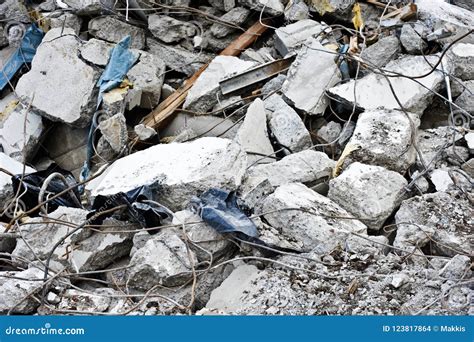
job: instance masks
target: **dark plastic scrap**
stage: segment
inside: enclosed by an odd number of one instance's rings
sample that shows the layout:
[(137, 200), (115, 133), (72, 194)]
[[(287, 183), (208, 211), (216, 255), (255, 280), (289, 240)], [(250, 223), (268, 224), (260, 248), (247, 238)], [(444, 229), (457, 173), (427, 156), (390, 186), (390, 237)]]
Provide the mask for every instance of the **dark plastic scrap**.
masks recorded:
[[(25, 205), (25, 207), (28, 211), (38, 205), (38, 196), (42, 186), (46, 178), (53, 173), (60, 172), (64, 177), (69, 185), (67, 187), (59, 178), (53, 178), (49, 184), (43, 200), (46, 200), (47, 198), (59, 193), (76, 184), (74, 176), (68, 171), (62, 169), (56, 165), (52, 164), (48, 169), (24, 175), (23, 180), (21, 173), (12, 177), (12, 182), (14, 194), (19, 193), (19, 198)], [(72, 198), (69, 192), (64, 194), (59, 197), (54, 199), (47, 203), (48, 212), (54, 211), (59, 206), (73, 207), (78, 208), (79, 199), (80, 197), (76, 189), (72, 189), (73, 193), (76, 195), (76, 199)]]
[[(172, 217), (172, 213), (163, 208), (148, 201), (154, 198), (152, 191), (149, 186), (142, 186), (140, 187), (125, 193), (121, 192), (110, 196), (104, 196), (100, 195), (95, 198), (92, 207), (93, 211), (88, 214), (88, 218), (99, 212), (114, 208), (121, 205), (125, 205), (128, 207), (125, 211), (126, 216), (133, 222), (137, 223), (141, 226), (146, 228), (157, 227), (161, 225), (163, 220)], [(109, 213), (111, 214), (98, 216), (98, 219), (93, 222), (93, 224), (101, 224), (105, 218), (113, 215), (113, 213)]]
[(43, 38), (44, 34), (42, 30), (35, 24), (33, 24), (27, 29), (20, 46), (13, 54), (3, 65), (3, 69), (0, 73), (0, 91), (7, 85), (10, 80), (21, 67), (24, 63), (31, 63), (36, 52), (37, 47), (39, 46)]
[(257, 228), (251, 219), (249, 219), (239, 207), (237, 203), (237, 198), (234, 192), (229, 192), (221, 189), (211, 188), (205, 192), (198, 198), (193, 198), (190, 203), (204, 221), (220, 233), (242, 233), (249, 237), (257, 237), (258, 233)]

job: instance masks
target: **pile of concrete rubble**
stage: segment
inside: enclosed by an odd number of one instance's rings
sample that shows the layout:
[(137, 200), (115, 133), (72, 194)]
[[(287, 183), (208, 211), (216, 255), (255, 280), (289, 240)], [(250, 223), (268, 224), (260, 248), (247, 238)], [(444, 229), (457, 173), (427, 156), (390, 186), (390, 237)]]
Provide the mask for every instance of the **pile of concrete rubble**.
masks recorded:
[[(90, 314), (94, 315), (237, 314), (357, 315), (362, 314), (473, 314), (474, 288), (472, 273), (474, 210), (474, 4), (469, 0), (154, 0), (113, 1), (109, 0), (0, 0), (0, 246), (0, 314)], [(40, 38), (35, 46), (32, 34)]]

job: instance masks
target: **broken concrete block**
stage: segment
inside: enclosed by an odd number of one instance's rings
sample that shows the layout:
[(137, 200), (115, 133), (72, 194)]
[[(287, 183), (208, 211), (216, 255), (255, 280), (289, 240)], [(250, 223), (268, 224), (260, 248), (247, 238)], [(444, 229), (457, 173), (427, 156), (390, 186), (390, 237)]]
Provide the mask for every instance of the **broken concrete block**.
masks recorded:
[(124, 256), (128, 256), (133, 245), (131, 234), (126, 232), (121, 233), (116, 231), (126, 230), (130, 229), (123, 222), (112, 219), (106, 219), (103, 224), (108, 226), (103, 228), (100, 233), (95, 233), (89, 237), (79, 242), (77, 247), (72, 251), (70, 261), (73, 269), (77, 272), (91, 271), (103, 269), (110, 264)]
[[(435, 169), (447, 164), (446, 160), (453, 154), (453, 142), (459, 141), (463, 136), (446, 125), (435, 129), (419, 130), (417, 137), (417, 145), (424, 162), (426, 165), (430, 164)], [(462, 159), (467, 160), (469, 153), (468, 149), (462, 146), (454, 146), (454, 150), (457, 156), (461, 157)], [(422, 168), (422, 163), (417, 155), (417, 165)]]
[(286, 79), (286, 75), (282, 74), (277, 75), (279, 76), (273, 78), (267, 82), (262, 86), (261, 93), (264, 95), (269, 95), (270, 93), (278, 91), (282, 86), (284, 82)]
[(429, 245), (431, 250), (431, 254), (435, 253), (441, 255), (453, 257), (457, 254), (463, 254), (468, 255), (472, 253), (471, 237), (471, 233), (474, 222), (474, 210), (465, 195), (459, 192), (439, 192), (417, 196), (407, 200), (403, 201), (398, 211), (395, 216), (395, 221), (397, 225), (397, 233), (393, 245), (396, 247), (406, 250), (406, 252), (411, 253), (415, 247), (422, 248)]
[(165, 72), (165, 63), (155, 55), (141, 51), (138, 63), (131, 68), (127, 74), (127, 76), (132, 83), (134, 90), (137, 89), (142, 91), (140, 106), (142, 108), (152, 109), (156, 107), (160, 101), (161, 93), (161, 89), (163, 85)]
[(449, 53), (449, 57), (453, 65), (453, 75), (462, 79), (463, 80), (474, 80), (474, 44), (461, 43), (457, 43), (450, 49)]
[[(350, 236), (352, 232), (365, 235), (367, 228), (362, 222), (353, 219), (349, 220), (340, 217), (352, 217), (352, 215), (327, 198), (313, 191), (300, 183), (291, 183), (282, 185), (276, 189), (274, 193), (267, 197), (263, 202), (261, 211), (268, 214), (262, 215), (266, 222), (279, 231), (282, 237), (290, 241), (295, 249), (306, 251), (317, 251), (317, 253), (326, 253), (339, 246), (343, 246), (346, 239)], [(295, 208), (289, 211), (288, 208)]]
[[(403, 174), (415, 161), (416, 157), (416, 152), (412, 143), (412, 134), (416, 134), (412, 130), (417, 129), (420, 123), (416, 114), (410, 114), (408, 118), (404, 112), (395, 110), (386, 110), (380, 109), (376, 110), (367, 111), (359, 115), (355, 130), (348, 144), (349, 144), (357, 149), (350, 154), (350, 158), (356, 161), (372, 165), (382, 166), (390, 170), (396, 171)], [(414, 124), (412, 129), (410, 120)]]
[(178, 42), (184, 39), (192, 37), (197, 34), (196, 27), (190, 23), (183, 21), (164, 15), (157, 15), (153, 14), (148, 17), (148, 27), (152, 34), (158, 39), (166, 43), (171, 43)]
[[(242, 7), (235, 7), (219, 18), (223, 21), (229, 23), (239, 26), (245, 23), (250, 14), (250, 11)], [(237, 29), (231, 26), (218, 23), (214, 23), (211, 27), (211, 31), (213, 35), (217, 38), (221, 38), (225, 37), (231, 33), (235, 32)]]
[(73, 29), (77, 36), (78, 35), (79, 35), (82, 23), (82, 18), (72, 13), (70, 13), (66, 12), (55, 18), (50, 18), (50, 29), (67, 27)]
[(239, 142), (243, 149), (247, 154), (248, 165), (267, 163), (271, 163), (274, 159), (265, 157), (266, 155), (273, 156), (274, 152), (268, 135), (265, 109), (262, 100), (256, 98), (248, 108), (244, 121), (237, 132), (236, 139)]
[(120, 113), (100, 122), (98, 126), (104, 138), (109, 144), (112, 149), (117, 153), (122, 152), (127, 145), (128, 139), (128, 135), (125, 117)]
[[(235, 190), (240, 184), (246, 165), (246, 158), (240, 146), (231, 140), (218, 138), (201, 138), (188, 143), (160, 144), (127, 156), (116, 161), (98, 178), (90, 182), (86, 188), (93, 197), (100, 195), (110, 195), (131, 190), (144, 185), (148, 185), (155, 189), (163, 203), (173, 209), (181, 209), (183, 202), (189, 201), (192, 196), (214, 187), (230, 190)], [(131, 177), (124, 177), (124, 175), (131, 175)]]
[(424, 27), (422, 24), (414, 23), (416, 24), (408, 23), (404, 24), (401, 31), (400, 40), (401, 43), (405, 49), (409, 54), (420, 54), (426, 49), (428, 45), (423, 38)]
[[(14, 249), (16, 245), (16, 234), (12, 233), (10, 237), (9, 234), (4, 234), (7, 233), (6, 228), (6, 224), (4, 224), (0, 223), (0, 253), (6, 253), (10, 254)], [(1, 211), (3, 212), (5, 210), (4, 205), (1, 204), (2, 201), (0, 200)]]
[(208, 0), (209, 4), (213, 7), (220, 10), (227, 12), (229, 11), (236, 6), (236, 0)]
[(89, 62), (99, 66), (104, 67), (107, 65), (109, 59), (110, 53), (114, 46), (113, 44), (104, 41), (99, 39), (92, 38), (83, 44), (80, 48), (80, 52), (82, 57)]
[[(12, 185), (11, 176), (1, 171), (0, 172), (0, 205), (1, 211), (5, 210), (9, 207), (11, 203), (6, 201), (13, 195), (13, 189)], [(23, 164), (12, 158), (0, 151), (0, 164), (2, 168), (15, 175), (23, 173)], [(36, 172), (36, 170), (30, 167), (25, 166), (25, 174)]]
[(304, 151), (292, 154), (285, 157), (279, 161), (263, 165), (257, 165), (250, 168), (247, 173), (245, 183), (255, 183), (254, 180), (267, 179), (274, 188), (284, 184), (297, 182), (302, 183), (310, 187), (325, 180), (331, 176), (335, 163), (325, 153), (312, 150)]
[[(37, 279), (43, 279), (43, 271), (36, 268), (30, 268), (20, 272), (0, 272), (0, 293), (2, 294), (0, 297), (0, 313), (4, 315), (8, 313), (13, 314), (32, 314), (39, 305), (39, 302), (32, 295), (42, 290), (43, 283)], [(7, 278), (9, 277), (17, 277), (21, 279)], [(25, 279), (32, 279), (30, 280), (23, 280)]]
[(439, 272), (439, 276), (445, 278), (452, 280), (462, 279), (469, 271), (471, 263), (469, 256), (457, 254), (450, 260), (448, 262)]
[[(472, 12), (460, 7), (452, 5), (444, 0), (416, 0), (418, 20), (423, 21), (425, 25), (433, 31), (446, 26), (453, 28), (454, 34), (446, 38), (440, 39), (438, 41), (445, 45), (450, 43), (458, 39), (471, 30), (474, 24), (474, 19), (472, 15)], [(474, 36), (471, 34), (461, 40), (461, 42), (470, 43), (474, 43)]]
[(283, 149), (283, 154), (288, 154), (305, 150), (312, 146), (312, 142), (311, 137), (302, 120), (298, 114), (284, 101), (280, 95), (274, 94), (267, 98), (264, 102), (270, 129), (272, 134)]
[(6, 19), (6, 21), (13, 20), (23, 23), (30, 23), (30, 17), (27, 8), (23, 2), (15, 0), (7, 0), (2, 2), (0, 5), (0, 19)]
[(453, 181), (450, 176), (448, 171), (450, 170), (448, 169), (435, 169), (430, 173), (429, 177), (431, 181), (435, 187), (436, 191), (445, 191), (449, 188), (454, 185)]
[(299, 52), (296, 59), (292, 64), (288, 72), (288, 76), (282, 88), (283, 94), (293, 103), (295, 107), (311, 115), (322, 115), (329, 103), (329, 99), (326, 97), (325, 92), (327, 88), (331, 87), (341, 80), (339, 69), (334, 61), (335, 58), (334, 51), (328, 49), (323, 46), (314, 38), (309, 38)]
[[(469, 81), (465, 82), (465, 87), (466, 87), (462, 92), (460, 96), (455, 100), (455, 104), (462, 108), (464, 110), (468, 112), (469, 114), (474, 115), (474, 80)], [(458, 116), (459, 117), (467, 116), (459, 111)], [(461, 124), (466, 124), (467, 127), (467, 118), (466, 118), (465, 122), (461, 122)], [(457, 125), (460, 123), (456, 123)]]
[[(21, 230), (23, 238), (18, 240), (15, 250), (12, 253), (12, 260), (20, 264), (24, 264), (24, 260), (34, 261), (37, 258), (44, 261), (49, 255), (54, 245), (75, 228), (70, 225), (65, 225), (59, 222), (55, 223), (45, 223), (42, 221), (48, 221), (48, 218), (32, 218), (27, 225), (22, 226)], [(74, 249), (73, 247), (75, 243), (79, 242), (90, 235), (90, 231), (86, 230), (81, 230), (66, 238), (63, 244), (59, 245), (56, 249), (51, 260), (60, 263), (64, 266), (70, 266), (70, 254)], [(64, 207), (60, 207), (53, 212), (48, 214), (50, 218), (56, 219), (76, 225), (82, 224), (86, 221), (88, 212), (81, 209)]]
[(284, 10), (284, 6), (281, 0), (239, 0), (239, 4), (243, 5), (253, 10), (271, 15), (276, 16), (283, 14)]
[(309, 18), (310, 14), (309, 11), (309, 7), (306, 5), (305, 0), (294, 0), (290, 2), (289, 2), (285, 8), (285, 13), (284, 11), (285, 18), (286, 20), (291, 21), (301, 21)]
[(275, 49), (279, 52), (281, 56), (286, 56), (289, 52), (298, 51), (308, 38), (317, 36), (329, 26), (319, 23), (310, 19), (305, 19), (289, 25), (280, 27), (275, 32)]
[(31, 103), (32, 109), (39, 114), (53, 121), (61, 121), (68, 124), (83, 127), (89, 123), (97, 105), (97, 92), (96, 83), (100, 76), (99, 71), (91, 67), (79, 58), (80, 41), (76, 38), (73, 29), (65, 28), (61, 37), (62, 29), (58, 28), (49, 31), (38, 48), (32, 63), (31, 70), (20, 78), (16, 87), (16, 93), (27, 103)]
[(26, 108), (19, 104), (8, 116), (4, 122), (0, 124), (0, 144), (3, 148), (3, 152), (15, 159), (21, 162), (30, 160), (33, 157), (39, 146), (39, 142), (44, 128), (41, 116)]
[(400, 41), (396, 36), (392, 35), (380, 39), (375, 43), (371, 45), (365, 49), (361, 52), (361, 58), (366, 62), (370, 63), (370, 66), (381, 68), (397, 57), (401, 51)]
[(470, 159), (462, 165), (462, 170), (466, 172), (471, 178), (474, 178), (474, 158), (472, 158)]
[(340, 15), (346, 13), (350, 13), (356, 0), (330, 0), (324, 1), (314, 0), (310, 0), (309, 3), (310, 7), (316, 11), (321, 15), (329, 13), (338, 14)]
[[(181, 224), (184, 225), (184, 229), (188, 238), (195, 244), (202, 248), (199, 248), (190, 243), (190, 249), (194, 251), (199, 261), (210, 261), (210, 252), (212, 255), (214, 260), (220, 257), (230, 249), (231, 242), (213, 228), (205, 223), (195, 223), (201, 221), (200, 216), (195, 214), (188, 210), (184, 210), (175, 213), (172, 223), (177, 225)], [(185, 236), (181, 238), (185, 241)], [(185, 235), (182, 231), (180, 234)]]
[(206, 309), (212, 312), (225, 313), (236, 311), (245, 307), (246, 299), (242, 296), (247, 295), (257, 294), (257, 292), (247, 291), (253, 288), (252, 284), (259, 276), (261, 272), (255, 265), (246, 265), (244, 264), (234, 269), (234, 271), (223, 281), (221, 285), (212, 291), (210, 298), (206, 305)]
[(185, 74), (189, 77), (196, 72), (203, 65), (213, 58), (214, 55), (204, 52), (197, 54), (191, 51), (186, 50), (178, 45), (174, 46), (170, 46), (153, 39), (147, 39), (147, 44), (150, 51), (159, 58), (163, 60), (168, 68)]
[(139, 124), (134, 127), (134, 131), (137, 135), (140, 140), (145, 141), (156, 135), (157, 133), (154, 129), (143, 124)]
[(61, 0), (66, 4), (77, 12), (78, 15), (86, 16), (91, 15), (97, 15), (102, 13), (105, 9), (113, 10), (115, 2), (112, 0)]
[(199, 77), (188, 93), (183, 108), (197, 112), (204, 113), (211, 109), (218, 103), (220, 91), (219, 90), (219, 82), (234, 73), (245, 71), (255, 65), (253, 62), (243, 61), (236, 57), (230, 56), (216, 56), (203, 73)]
[(119, 43), (124, 38), (129, 35), (131, 36), (131, 48), (142, 50), (145, 46), (145, 34), (143, 29), (126, 23), (113, 16), (94, 17), (88, 24), (89, 34), (97, 38), (113, 43)]
[(327, 143), (330, 143), (337, 140), (342, 132), (342, 128), (341, 124), (334, 121), (331, 121), (325, 125), (318, 130), (317, 134), (320, 139)]
[[(328, 90), (331, 95), (348, 103), (352, 106), (356, 102), (356, 106), (365, 110), (383, 107), (389, 109), (400, 109), (387, 81), (383, 75), (375, 74), (369, 74), (361, 79), (338, 85)], [(406, 77), (388, 77), (397, 96), (404, 108), (408, 111), (420, 114), (421, 115), (430, 102), (433, 96), (432, 91), (437, 91), (444, 81), (444, 77), (441, 71), (441, 67), (439, 65), (436, 71), (425, 77), (416, 79), (416, 81)], [(408, 76), (415, 76), (424, 75), (432, 70), (432, 66), (438, 62), (439, 57), (433, 55), (429, 56), (405, 56), (398, 59), (387, 64), (384, 69), (388, 71), (396, 72)], [(445, 71), (450, 72), (446, 59), (443, 63), (445, 67)], [(354, 98), (354, 87), (357, 83), (356, 90), (356, 101)]]
[(404, 188), (408, 185), (406, 179), (398, 173), (378, 166), (371, 166), (356, 162), (349, 165), (342, 174), (329, 182), (329, 190), (328, 197), (333, 201), (352, 214), (368, 226), (368, 228), (374, 230), (379, 230), (405, 197), (405, 192)]
[[(101, 288), (101, 289), (97, 289), (92, 293), (84, 291), (73, 289), (68, 289), (61, 294), (61, 300), (56, 308), (59, 310), (73, 310), (81, 312), (87, 312), (91, 313), (98, 312), (104, 312), (108, 310), (113, 300), (113, 294), (119, 295), (115, 291), (109, 288)], [(100, 293), (100, 290), (105, 290), (105, 293)]]
[(132, 266), (129, 271), (129, 283), (132, 287), (143, 290), (148, 290), (157, 285), (172, 286), (182, 285), (191, 275), (192, 265), (197, 263), (196, 257), (192, 251), (188, 251), (186, 245), (173, 230), (166, 229), (159, 232), (146, 242), (144, 246), (136, 251), (130, 262)]

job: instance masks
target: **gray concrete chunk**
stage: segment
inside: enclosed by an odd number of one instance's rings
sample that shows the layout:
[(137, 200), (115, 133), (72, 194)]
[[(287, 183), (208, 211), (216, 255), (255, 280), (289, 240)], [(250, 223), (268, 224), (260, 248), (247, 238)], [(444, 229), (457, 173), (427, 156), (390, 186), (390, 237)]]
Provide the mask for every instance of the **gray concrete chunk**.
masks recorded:
[(184, 39), (189, 38), (196, 35), (196, 26), (186, 22), (168, 16), (162, 15), (157, 15), (153, 14), (148, 17), (148, 25), (149, 29), (153, 35), (158, 39), (166, 43), (171, 43), (178, 42)]
[(97, 104), (97, 94), (96, 83), (100, 75), (99, 71), (84, 63), (79, 57), (80, 41), (74, 37), (74, 31), (68, 28), (64, 29), (63, 36), (60, 37), (61, 29), (57, 28), (49, 31), (45, 36), (33, 60), (31, 70), (19, 79), (16, 89), (17, 94), (27, 103), (31, 103), (33, 109), (39, 114), (53, 121), (61, 121), (71, 125), (84, 126), (89, 123)]
[(297, 51), (305, 42), (310, 37), (319, 35), (324, 30), (329, 27), (324, 24), (322, 24), (310, 19), (305, 19), (286, 26), (280, 27), (275, 31), (275, 48), (282, 56), (286, 56), (290, 52)]
[(329, 192), (328, 197), (366, 224), (368, 228), (375, 230), (380, 229), (384, 223), (405, 197), (405, 193), (404, 189), (407, 185), (407, 182), (403, 176), (396, 172), (377, 166), (371, 166), (355, 162), (348, 167), (342, 174), (329, 182)]
[(314, 38), (309, 38), (299, 52), (297, 57), (289, 69), (287, 78), (283, 85), (282, 90), (283, 94), (293, 103), (295, 107), (311, 115), (322, 115), (329, 103), (329, 99), (325, 96), (325, 91), (336, 84), (341, 79), (339, 70), (334, 61), (335, 57), (334, 52), (324, 47)]
[(88, 28), (91, 35), (99, 39), (102, 39), (112, 43), (118, 43), (129, 34), (131, 37), (131, 48), (142, 49), (145, 47), (145, 34), (143, 29), (126, 23), (112, 16), (94, 17), (89, 23)]

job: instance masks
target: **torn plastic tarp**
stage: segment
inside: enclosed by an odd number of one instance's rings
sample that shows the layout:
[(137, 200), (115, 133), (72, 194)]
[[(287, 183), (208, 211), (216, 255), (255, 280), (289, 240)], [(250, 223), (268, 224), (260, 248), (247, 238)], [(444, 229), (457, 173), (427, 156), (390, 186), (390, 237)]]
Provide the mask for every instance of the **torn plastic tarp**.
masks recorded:
[[(122, 205), (126, 205), (125, 214), (130, 221), (137, 223), (141, 226), (146, 228), (157, 227), (161, 225), (164, 219), (171, 219), (172, 213), (157, 204), (149, 202), (153, 197), (153, 193), (149, 186), (142, 186), (138, 188), (125, 193), (121, 192), (110, 196), (104, 196), (100, 195), (95, 198), (92, 207), (92, 211), (88, 215), (89, 218), (98, 213)], [(112, 211), (111, 213), (99, 216), (92, 224), (101, 224), (105, 218), (114, 215)]]
[(220, 189), (212, 188), (205, 192), (198, 198), (193, 198), (190, 203), (192, 207), (193, 211), (197, 212), (204, 221), (220, 233), (233, 233), (237, 232), (253, 238), (258, 236), (257, 228), (251, 219), (249, 219), (239, 207), (237, 203), (237, 198), (234, 192), (230, 192)]
[[(38, 196), (45, 180), (53, 173), (60, 173), (65, 179), (67, 184), (57, 177), (52, 179), (49, 184), (44, 195), (43, 201), (55, 195), (76, 184), (74, 176), (69, 172), (53, 164), (48, 169), (24, 175), (23, 180), (21, 173), (12, 177), (12, 182), (14, 194), (19, 194), (19, 199), (24, 203), (27, 210), (30, 210), (38, 205)], [(69, 191), (59, 197), (54, 199), (47, 203), (48, 212), (54, 211), (56, 209), (61, 206), (80, 208), (79, 194), (76, 189), (70, 190), (74, 193), (75, 197), (74, 199)]]
[(40, 44), (44, 35), (43, 31), (35, 24), (32, 24), (27, 30), (23, 38), (20, 46), (6, 62), (2, 66), (3, 68), (0, 74), (0, 92), (7, 85), (10, 80), (16, 73), (20, 69), (23, 64), (27, 63), (31, 63), (33, 58), (36, 53), (36, 49)]
[(104, 92), (106, 92), (119, 86), (124, 79), (127, 73), (136, 62), (139, 56), (130, 50), (131, 38), (129, 34), (128, 36), (121, 40), (113, 49), (111, 53), (106, 67), (97, 84), (99, 88), (99, 94), (97, 108), (100, 106)]

